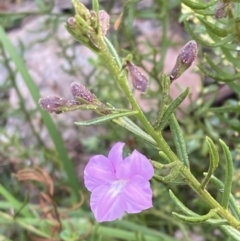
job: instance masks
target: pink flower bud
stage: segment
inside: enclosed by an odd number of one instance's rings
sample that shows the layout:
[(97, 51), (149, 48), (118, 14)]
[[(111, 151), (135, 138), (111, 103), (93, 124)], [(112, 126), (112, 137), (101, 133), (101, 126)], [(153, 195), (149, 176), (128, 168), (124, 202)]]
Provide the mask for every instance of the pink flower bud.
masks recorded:
[(181, 76), (182, 73), (189, 68), (196, 58), (198, 51), (197, 45), (196, 41), (192, 40), (193, 41), (189, 41), (183, 48), (177, 58), (176, 63), (170, 75), (170, 80), (172, 81), (176, 79)]
[(40, 106), (45, 110), (50, 113), (56, 113), (58, 114), (62, 112), (61, 108), (65, 106), (67, 102), (66, 100), (60, 97), (54, 96), (48, 96), (50, 97), (42, 98), (39, 101)]
[(76, 19), (74, 17), (70, 17), (69, 19), (68, 17), (67, 24), (70, 28), (71, 28), (75, 27), (76, 23)]
[(79, 98), (87, 102), (91, 103), (95, 101), (96, 100), (97, 100), (96, 96), (89, 91), (85, 86), (77, 82), (73, 82), (71, 85), (71, 91), (72, 95), (76, 98)]
[(101, 10), (97, 13), (99, 14), (100, 28), (101, 26), (102, 35), (105, 36), (109, 28), (110, 17), (108, 13), (104, 10)]
[(134, 88), (141, 92), (145, 92), (147, 89), (148, 84), (148, 80), (146, 76), (131, 62), (129, 61), (127, 61), (127, 65), (132, 82)]

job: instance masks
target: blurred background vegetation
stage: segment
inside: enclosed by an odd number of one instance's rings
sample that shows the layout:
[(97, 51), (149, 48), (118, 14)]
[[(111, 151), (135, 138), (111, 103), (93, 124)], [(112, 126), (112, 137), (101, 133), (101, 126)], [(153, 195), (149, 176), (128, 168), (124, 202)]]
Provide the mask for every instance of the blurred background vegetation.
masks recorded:
[[(70, 36), (64, 28), (64, 22), (75, 14), (69, 0), (2, 0), (0, 4), (0, 128), (0, 240), (24, 241), (29, 240), (110, 240), (163, 241), (190, 240), (229, 240), (219, 228), (205, 224), (193, 226), (178, 222), (170, 214), (177, 209), (169, 199), (168, 189), (173, 189), (184, 204), (202, 215), (209, 210), (188, 187), (151, 182), (154, 192), (154, 207), (137, 215), (125, 215), (122, 220), (97, 225), (89, 209), (89, 195), (82, 182), (83, 169), (90, 156), (97, 153), (106, 154), (113, 143), (119, 141), (125, 142), (128, 150), (137, 149), (153, 160), (158, 160), (158, 153), (133, 135), (111, 123), (90, 128), (76, 127), (73, 122), (94, 117), (94, 113), (81, 111), (51, 116), (39, 108), (38, 101), (41, 96), (55, 95), (71, 99), (69, 87), (71, 82), (78, 81), (84, 84), (103, 102), (110, 102), (117, 107), (126, 107), (128, 103), (104, 66), (103, 62)], [(216, 142), (220, 137), (229, 145), (234, 159), (235, 171), (233, 193), (237, 200), (240, 200), (239, 184), (240, 168), (239, 115), (240, 111), (239, 102), (240, 89), (237, 76), (232, 83), (219, 82), (219, 75), (234, 76), (240, 69), (238, 61), (239, 52), (237, 39), (227, 41), (211, 34), (197, 16), (203, 16), (201, 12), (196, 13), (178, 0), (131, 0), (125, 1), (101, 0), (99, 5), (111, 15), (111, 26), (108, 37), (116, 48), (120, 56), (125, 57), (128, 53), (133, 53), (133, 62), (144, 70), (151, 80), (147, 94), (137, 97), (150, 121), (154, 124), (161, 98), (161, 74), (170, 72), (179, 50), (188, 41), (194, 38), (199, 44), (199, 54), (197, 63), (201, 70), (196, 65), (176, 83), (172, 90), (172, 98), (176, 97), (175, 91), (182, 91), (189, 83), (192, 93), (187, 102), (177, 113), (184, 133), (193, 173), (200, 181), (208, 167), (208, 151), (204, 137), (209, 136)], [(214, 19), (216, 4), (206, 10), (207, 18)], [(173, 145), (170, 130), (166, 127), (163, 133), (169, 144)], [(220, 180), (224, 174), (224, 162), (222, 162), (216, 174)], [(216, 198), (221, 193), (215, 187), (210, 185), (210, 190)], [(91, 1), (84, 0), (84, 4), (91, 9)], [(228, 23), (224, 20), (218, 24), (225, 27)], [(187, 26), (182, 22), (188, 18)], [(189, 29), (201, 39), (197, 39)], [(216, 77), (208, 73), (215, 72)]]

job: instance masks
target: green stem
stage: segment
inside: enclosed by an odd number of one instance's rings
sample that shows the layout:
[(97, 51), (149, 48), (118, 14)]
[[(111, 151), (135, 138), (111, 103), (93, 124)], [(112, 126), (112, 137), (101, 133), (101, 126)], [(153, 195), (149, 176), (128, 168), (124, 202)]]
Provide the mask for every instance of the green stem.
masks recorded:
[(181, 175), (183, 176), (190, 187), (205, 201), (209, 204), (211, 208), (218, 208), (218, 214), (220, 215), (228, 221), (230, 225), (240, 231), (240, 222), (218, 203), (207, 191), (202, 189), (200, 184), (197, 179), (193, 176), (188, 167), (187, 167), (182, 163), (171, 149), (160, 133), (155, 131), (153, 127), (145, 116), (137, 102), (133, 96), (132, 92), (129, 87), (127, 77), (120, 74), (121, 72), (121, 68), (118, 63), (118, 56), (112, 56), (113, 51), (110, 51), (109, 48), (103, 40), (100, 47), (102, 51), (99, 54), (106, 64), (107, 64), (108, 68), (115, 78), (117, 83), (119, 84), (122, 90), (125, 94), (129, 101), (132, 106), (133, 110), (135, 110), (139, 113), (136, 116), (141, 123), (145, 130), (156, 142), (161, 150), (167, 155), (171, 162), (175, 161), (179, 161), (181, 166), (180, 171)]
[(129, 87), (127, 77), (121, 74), (121, 67), (119, 67), (119, 62), (115, 55), (114, 56), (112, 55), (113, 51), (110, 52), (108, 48), (103, 41), (102, 46), (102, 50), (99, 54), (102, 58), (107, 64), (110, 71), (113, 75), (118, 83), (125, 94), (129, 101), (132, 106), (132, 108), (138, 112), (137, 117), (141, 123), (145, 130), (156, 142), (163, 152), (167, 153), (169, 154), (167, 154), (171, 161), (177, 160), (177, 157), (172, 151), (162, 136), (161, 133), (155, 131), (153, 127), (143, 113), (142, 110), (133, 96), (133, 94), (130, 88)]

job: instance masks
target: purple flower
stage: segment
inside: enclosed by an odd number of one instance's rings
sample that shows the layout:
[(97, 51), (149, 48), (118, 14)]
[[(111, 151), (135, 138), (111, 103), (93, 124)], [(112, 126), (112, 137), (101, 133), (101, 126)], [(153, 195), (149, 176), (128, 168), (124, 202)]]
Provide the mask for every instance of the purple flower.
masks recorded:
[(153, 167), (147, 157), (140, 153), (136, 150), (130, 155), (124, 159), (122, 156), (123, 148), (125, 144), (120, 141), (113, 146), (108, 155), (108, 157), (101, 155), (96, 155), (91, 158), (84, 171), (84, 180), (86, 188), (91, 192), (90, 205), (95, 217), (98, 222), (108, 221), (112, 221), (122, 216), (125, 211), (129, 213), (137, 213), (149, 208), (152, 207), (152, 192), (149, 181), (152, 177), (154, 173)]

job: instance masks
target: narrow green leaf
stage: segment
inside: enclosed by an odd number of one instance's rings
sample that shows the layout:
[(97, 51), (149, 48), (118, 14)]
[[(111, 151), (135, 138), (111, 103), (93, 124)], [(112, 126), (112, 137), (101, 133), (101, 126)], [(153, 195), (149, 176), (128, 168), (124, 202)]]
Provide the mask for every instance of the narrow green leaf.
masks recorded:
[(220, 144), (223, 150), (226, 162), (226, 168), (224, 185), (224, 189), (222, 199), (222, 205), (224, 208), (228, 208), (229, 201), (231, 193), (232, 186), (233, 172), (233, 165), (232, 156), (228, 146), (221, 140), (220, 139)]
[(206, 9), (204, 10), (194, 10), (195, 13), (205, 16), (214, 16), (215, 15), (215, 11), (214, 11), (210, 9)]
[[(126, 231), (126, 227), (123, 229), (116, 229), (116, 228), (100, 226), (99, 225), (93, 227), (93, 232), (104, 237), (111, 237), (111, 239), (114, 239), (119, 240), (117, 239), (124, 240), (136, 240), (136, 232), (143, 229), (144, 230), (143, 233), (145, 233), (145, 227), (143, 227), (139, 226), (138, 229), (136, 229), (132, 231)], [(171, 241), (177, 241), (176, 239), (169, 236), (164, 233), (157, 232), (159, 233), (155, 234), (154, 231), (155, 230), (151, 230), (151, 232), (147, 234), (145, 234), (145, 237), (146, 241)], [(127, 230), (129, 230), (129, 224), (131, 227), (132, 223), (129, 223), (128, 227), (127, 225)], [(101, 240), (106, 240), (107, 238), (103, 239)]]
[(183, 21), (187, 32), (189, 33), (192, 38), (193, 39), (197, 41), (200, 44), (204, 46), (213, 47), (219, 47), (221, 46), (226, 47), (225, 45), (230, 42), (234, 40), (235, 39), (235, 35), (234, 34), (230, 34), (226, 37), (223, 39), (218, 38), (218, 40), (213, 43), (210, 43), (204, 40), (197, 36), (194, 32), (190, 27), (187, 21), (185, 20)]
[(25, 206), (23, 207), (24, 204), (20, 202), (13, 196), (12, 195), (9, 191), (0, 184), (0, 196), (4, 197), (10, 204), (11, 202), (12, 207), (16, 210), (22, 209), (21, 210), (21, 214), (22, 214), (27, 217), (31, 217), (32, 216), (30, 210), (29, 212), (28, 206)]
[(221, 47), (221, 51), (223, 52), (224, 56), (230, 63), (231, 64), (232, 64), (239, 69), (240, 68), (240, 64), (239, 59), (237, 56), (235, 58), (232, 54), (232, 51), (228, 49), (224, 48)]
[[(229, 207), (235, 218), (238, 218), (236, 219), (240, 220), (240, 211), (233, 195), (231, 194), (230, 193), (229, 206)], [(224, 189), (224, 185), (222, 181), (221, 181), (213, 175), (212, 176), (210, 180), (210, 181), (217, 189), (222, 195), (222, 190)], [(207, 175), (207, 173), (204, 173), (204, 175)]]
[(227, 75), (225, 71), (216, 64), (215, 64), (211, 58), (206, 54), (204, 56), (208, 64), (210, 65), (211, 69), (213, 69), (216, 73), (220, 73), (218, 74), (225, 76), (226, 78), (230, 76), (228, 75)]
[(213, 0), (208, 3), (202, 3), (196, 2), (189, 0), (181, 0), (181, 2), (185, 4), (187, 6), (195, 10), (196, 9), (205, 9), (213, 5), (218, 1), (214, 0)]
[(165, 162), (170, 163), (171, 163), (171, 161), (168, 157), (164, 152), (160, 151), (159, 154), (160, 158), (162, 158)]
[(155, 141), (150, 135), (145, 132), (137, 125), (131, 120), (127, 117), (120, 117), (122, 118), (114, 119), (113, 118), (113, 122), (125, 128), (133, 133), (138, 136), (142, 138), (143, 140), (144, 141), (156, 148), (159, 149), (159, 148)]
[(176, 148), (177, 154), (179, 158), (184, 164), (186, 166), (189, 168), (189, 163), (188, 156), (186, 148), (186, 146), (182, 131), (179, 125), (177, 120), (174, 115), (175, 114), (172, 114), (169, 120), (169, 124), (174, 142)]
[(209, 109), (205, 111), (207, 112), (222, 113), (234, 112), (232, 113), (240, 113), (240, 104), (236, 104), (238, 105), (228, 105), (220, 107), (213, 108), (209, 108)]
[(49, 239), (50, 237), (51, 239), (51, 235), (49, 235), (45, 232), (44, 232), (32, 225), (27, 223), (28, 222), (24, 222), (24, 220), (19, 218), (15, 219), (10, 215), (4, 212), (1, 212), (0, 210), (0, 219), (8, 221), (8, 223), (13, 225), (13, 224), (17, 225), (16, 224), (28, 231), (41, 237)]
[(169, 99), (170, 83), (170, 77), (166, 75), (163, 75), (161, 80), (162, 94), (159, 110), (158, 117), (155, 126), (156, 131), (158, 129), (161, 123), (165, 109), (166, 106)]
[(105, 37), (104, 39), (107, 46), (110, 52), (114, 58), (118, 67), (121, 68), (122, 66), (122, 64), (116, 51), (116, 50), (112, 44), (108, 39), (108, 38)]
[(192, 211), (183, 204), (175, 195), (171, 190), (169, 190), (169, 194), (171, 198), (180, 210), (185, 214), (191, 216), (198, 216), (198, 214)]
[(218, 74), (214, 73), (211, 72), (202, 67), (203, 66), (198, 65), (198, 68), (206, 75), (216, 80), (224, 82), (230, 82), (236, 80), (240, 78), (240, 73), (233, 75), (229, 76), (231, 75), (225, 76), (227, 75), (221, 75), (219, 72)]
[(198, 18), (204, 25), (206, 29), (207, 29), (216, 35), (220, 37), (225, 37), (229, 34), (228, 33), (225, 29), (221, 28), (219, 28), (216, 24), (216, 23), (214, 24), (210, 22), (209, 22), (200, 16), (198, 16)]
[[(205, 54), (205, 58), (207, 62), (210, 66), (217, 74), (214, 74), (204, 69), (200, 66), (198, 66), (205, 74), (215, 79), (217, 79), (222, 81), (227, 82), (233, 81), (239, 78), (240, 77), (240, 73), (238, 73), (234, 75), (226, 74), (227, 73), (212, 61), (212, 60), (209, 56)], [(231, 85), (231, 83), (227, 84), (230, 85)]]
[(125, 116), (130, 116), (135, 115), (139, 112), (135, 111), (128, 111), (130, 112), (126, 112), (120, 113), (110, 114), (98, 117), (91, 120), (87, 121), (74, 122), (74, 124), (82, 126), (89, 126), (99, 124), (119, 118)]
[(210, 161), (209, 168), (208, 172), (203, 181), (201, 185), (202, 188), (204, 189), (208, 183), (211, 178), (212, 175), (218, 166), (219, 162), (219, 156), (218, 151), (212, 140), (208, 137), (206, 137), (206, 141), (208, 145), (210, 156)]
[[(198, 217), (201, 215), (199, 215), (188, 208), (179, 200), (171, 190), (169, 190), (169, 193), (171, 198), (180, 210), (186, 215), (194, 217)], [(229, 223), (225, 220), (219, 219), (211, 219), (211, 218), (206, 221), (206, 222), (213, 225), (219, 225), (217, 226), (227, 224)], [(218, 228), (222, 229), (221, 226)]]
[(227, 83), (227, 84), (233, 91), (234, 92), (240, 96), (240, 85), (238, 83), (230, 82), (231, 83)]
[(50, 135), (57, 151), (59, 157), (63, 165), (68, 177), (69, 182), (74, 190), (77, 197), (80, 198), (79, 194), (80, 186), (77, 176), (72, 163), (68, 156), (66, 149), (65, 149), (63, 141), (61, 136), (54, 123), (48, 113), (43, 110), (39, 107), (38, 102), (40, 98), (39, 88), (37, 87), (29, 73), (27, 68), (23, 60), (13, 45), (8, 38), (2, 26), (0, 24), (0, 42), (1, 42), (11, 58), (15, 64), (19, 72), (22, 76), (35, 103), (39, 112), (40, 113), (44, 123), (47, 128)]
[(235, 241), (240, 241), (240, 232), (234, 228), (230, 226), (222, 226), (218, 227), (230, 238), (230, 237)]
[(200, 216), (200, 215), (196, 217), (194, 216), (187, 216), (176, 213), (177, 212), (172, 212), (173, 216), (174, 216), (180, 220), (184, 222), (190, 223), (192, 224), (196, 224), (205, 222), (211, 218), (216, 215), (219, 209), (217, 208), (215, 209), (211, 209), (208, 214)]
[(165, 111), (163, 115), (158, 128), (156, 129), (160, 129), (162, 131), (166, 125), (170, 117), (174, 112), (176, 109), (184, 100), (188, 95), (189, 93), (189, 89), (188, 87), (185, 91), (180, 94), (177, 98), (172, 101)]

